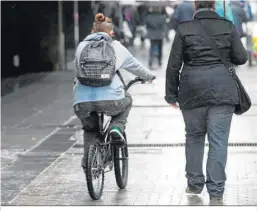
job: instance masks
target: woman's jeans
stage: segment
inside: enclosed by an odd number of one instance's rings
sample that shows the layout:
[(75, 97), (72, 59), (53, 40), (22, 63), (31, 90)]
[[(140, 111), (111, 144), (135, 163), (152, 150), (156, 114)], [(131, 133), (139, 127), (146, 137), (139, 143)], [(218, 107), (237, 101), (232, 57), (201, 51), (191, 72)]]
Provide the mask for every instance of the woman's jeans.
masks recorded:
[[(222, 105), (218, 106), (203, 107), (186, 110), (182, 110), (182, 112), (186, 128), (186, 176), (188, 180), (188, 187), (202, 192), (205, 182), (207, 189), (210, 196), (219, 197), (223, 196), (226, 178), (225, 170), (227, 159), (227, 151), (231, 122), (235, 107), (231, 105)], [(206, 133), (207, 134), (209, 145), (209, 149), (206, 170), (206, 174), (207, 178), (206, 183), (202, 168)]]

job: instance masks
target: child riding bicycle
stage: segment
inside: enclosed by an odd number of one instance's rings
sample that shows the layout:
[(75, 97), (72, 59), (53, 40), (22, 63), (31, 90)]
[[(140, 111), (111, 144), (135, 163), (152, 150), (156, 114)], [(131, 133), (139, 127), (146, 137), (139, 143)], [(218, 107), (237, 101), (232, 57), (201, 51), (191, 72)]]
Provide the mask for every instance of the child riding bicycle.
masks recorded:
[(79, 45), (76, 51), (75, 58), (75, 67), (76, 77), (73, 92), (74, 101), (73, 104), (74, 112), (81, 121), (84, 129), (84, 142), (85, 144), (91, 140), (98, 130), (98, 115), (94, 112), (103, 112), (112, 117), (109, 134), (120, 143), (124, 142), (123, 133), (132, 104), (132, 97), (127, 93), (125, 93), (123, 84), (117, 72), (118, 69), (124, 69), (135, 75), (140, 77), (146, 81), (150, 81), (154, 79), (154, 75), (135, 58), (130, 53), (119, 41), (112, 40), (113, 34), (113, 27), (112, 20), (101, 13), (98, 13), (93, 24), (92, 34), (88, 35)]

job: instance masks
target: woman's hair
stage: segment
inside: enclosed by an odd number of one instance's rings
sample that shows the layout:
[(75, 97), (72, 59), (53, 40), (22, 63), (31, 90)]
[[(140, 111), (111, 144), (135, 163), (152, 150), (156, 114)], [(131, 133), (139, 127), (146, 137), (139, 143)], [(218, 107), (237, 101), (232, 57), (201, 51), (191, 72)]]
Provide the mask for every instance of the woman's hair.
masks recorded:
[(105, 16), (101, 13), (97, 13), (99, 14), (96, 14), (94, 23), (93, 24), (92, 32), (94, 33), (99, 32), (104, 32), (109, 33), (113, 30), (113, 26), (112, 19), (109, 19), (111, 18)]
[(215, 1), (209, 1), (195, 0), (195, 6), (196, 10), (205, 8), (208, 9), (215, 9)]

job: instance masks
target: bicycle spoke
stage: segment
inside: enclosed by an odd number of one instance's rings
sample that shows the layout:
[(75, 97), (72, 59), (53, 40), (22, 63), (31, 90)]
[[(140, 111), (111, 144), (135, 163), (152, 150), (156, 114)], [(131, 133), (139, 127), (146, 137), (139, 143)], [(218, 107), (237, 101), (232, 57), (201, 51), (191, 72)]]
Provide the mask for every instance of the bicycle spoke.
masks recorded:
[(92, 166), (91, 170), (93, 178), (94, 180), (96, 178), (97, 170), (98, 170), (97, 165), (98, 167), (97, 162), (97, 158), (96, 160), (97, 154), (97, 149), (96, 147), (94, 155), (92, 159)]
[(102, 176), (101, 159), (101, 154), (98, 148), (99, 147), (96, 147), (93, 159), (92, 166), (91, 170), (93, 178), (92, 177), (93, 187), (96, 192), (98, 192), (101, 187)]
[(87, 186), (89, 193), (90, 197), (94, 200), (98, 200), (101, 197), (103, 189), (104, 181), (104, 173), (102, 169), (102, 165), (101, 152), (99, 148), (99, 145), (95, 143), (91, 143), (90, 147), (88, 149), (88, 153), (86, 159), (87, 159), (86, 164), (85, 175), (86, 173)]

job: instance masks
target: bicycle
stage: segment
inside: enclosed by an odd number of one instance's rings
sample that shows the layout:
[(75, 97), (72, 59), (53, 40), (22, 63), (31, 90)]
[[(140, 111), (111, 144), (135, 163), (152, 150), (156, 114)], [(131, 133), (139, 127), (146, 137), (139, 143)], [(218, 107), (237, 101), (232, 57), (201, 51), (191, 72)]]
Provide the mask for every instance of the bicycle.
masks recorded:
[[(108, 133), (109, 131), (110, 119), (104, 123), (105, 113), (99, 112), (97, 114), (98, 116), (99, 132), (96, 140), (90, 142), (85, 149), (85, 167), (83, 168), (86, 178), (88, 190), (90, 197), (94, 200), (99, 200), (102, 195), (104, 184), (104, 179), (105, 173), (112, 171), (114, 166), (115, 177), (117, 186), (121, 189), (125, 189), (127, 185), (128, 177), (128, 155), (127, 140), (125, 131), (123, 135), (125, 139), (125, 143), (122, 145), (116, 145), (112, 144), (112, 140)], [(146, 82), (142, 79), (138, 77), (126, 84), (125, 88), (125, 92), (133, 85), (139, 82), (144, 83)], [(94, 180), (97, 180), (97, 188), (94, 187)], [(110, 170), (105, 171), (108, 166)]]

